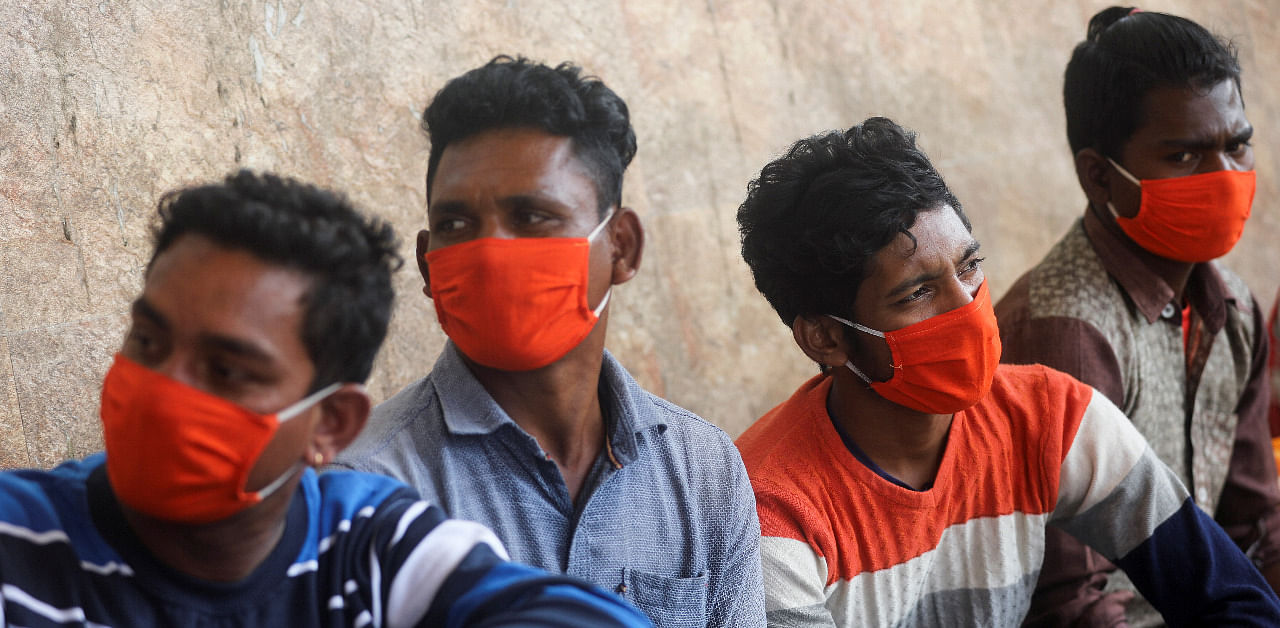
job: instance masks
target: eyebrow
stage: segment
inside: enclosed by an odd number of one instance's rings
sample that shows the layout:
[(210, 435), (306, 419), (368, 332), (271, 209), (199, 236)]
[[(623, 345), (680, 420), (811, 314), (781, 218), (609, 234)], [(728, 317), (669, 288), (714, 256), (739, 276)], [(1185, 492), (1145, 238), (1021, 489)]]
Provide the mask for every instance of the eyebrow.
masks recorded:
[(199, 337), (199, 342), (221, 351), (248, 358), (252, 358), (264, 362), (272, 363), (276, 361), (272, 354), (253, 343), (232, 337), (210, 333), (202, 333)]
[[(274, 356), (253, 343), (220, 334), (204, 333), (199, 336), (199, 342), (212, 348), (241, 357), (253, 359), (268, 363), (276, 362)], [(142, 318), (166, 331), (170, 329), (169, 320), (142, 297), (138, 297), (132, 304), (132, 310), (135, 316)]]
[(132, 303), (131, 310), (135, 317), (141, 317), (147, 319), (151, 323), (165, 329), (169, 328), (168, 320), (146, 301), (144, 297), (140, 296)]
[[(891, 297), (898, 295), (913, 286), (937, 278), (940, 273), (922, 273), (905, 280), (893, 287), (888, 294)], [(977, 253), (981, 245), (977, 240), (971, 240), (959, 258), (960, 263), (968, 259)]]
[[(1180, 138), (1161, 140), (1160, 145), (1172, 148), (1181, 148), (1201, 150), (1208, 150), (1216, 147), (1218, 143), (1216, 139), (1212, 137), (1200, 137), (1196, 138)], [(1238, 132), (1231, 135), (1227, 140), (1227, 144), (1241, 143), (1249, 141), (1252, 137), (1254, 133), (1254, 129), (1251, 125), (1246, 128)]]
[[(563, 202), (550, 196), (536, 193), (527, 193), (525, 194), (515, 194), (497, 199), (497, 205), (505, 209), (524, 207), (538, 207), (572, 209)], [(471, 213), (468, 204), (461, 200), (446, 200), (433, 203), (428, 209), (428, 215), (435, 213), (450, 213), (467, 215)]]

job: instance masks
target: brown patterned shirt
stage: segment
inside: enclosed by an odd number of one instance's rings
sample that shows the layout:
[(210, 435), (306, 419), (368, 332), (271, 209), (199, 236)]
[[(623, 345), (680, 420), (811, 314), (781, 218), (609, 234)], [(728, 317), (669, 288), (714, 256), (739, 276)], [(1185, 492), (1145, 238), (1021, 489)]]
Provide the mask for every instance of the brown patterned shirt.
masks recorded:
[[(1184, 293), (1192, 314), (1184, 344), (1183, 307), (1168, 284), (1144, 265), (1120, 236), (1108, 230), (1092, 213), (1086, 213), (1035, 267), (1022, 276), (996, 306), (1004, 349), (1002, 360), (1010, 364), (1041, 363), (1070, 374), (1101, 391), (1126, 413), (1163, 461), (1176, 472), (1198, 502), (1261, 567), (1280, 560), (1280, 494), (1270, 442), (1267, 409), (1267, 334), (1260, 310), (1243, 281), (1214, 261), (1194, 266)], [(1133, 586), (1104, 559), (1065, 534), (1051, 529), (1046, 537), (1046, 556), (1029, 619), (1041, 619), (1045, 625), (1064, 625), (1076, 619), (1103, 621), (1090, 606), (1107, 591)], [(1130, 604), (1127, 613), (1131, 626), (1158, 625), (1161, 618), (1142, 600)]]

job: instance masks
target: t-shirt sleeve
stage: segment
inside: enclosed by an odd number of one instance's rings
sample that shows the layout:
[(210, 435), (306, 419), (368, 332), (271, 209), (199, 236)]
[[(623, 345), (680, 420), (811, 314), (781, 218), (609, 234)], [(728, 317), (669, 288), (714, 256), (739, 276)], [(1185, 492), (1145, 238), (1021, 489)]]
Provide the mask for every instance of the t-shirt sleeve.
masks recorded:
[(760, 554), (764, 582), (766, 618), (769, 627), (804, 628), (835, 627), (834, 618), (825, 606), (829, 573), (827, 561), (807, 539), (811, 536), (804, 533), (804, 521), (814, 519), (800, 513), (796, 500), (757, 482), (756, 489), (757, 507), (761, 524)]
[(1121, 411), (1103, 396), (1095, 394), (1084, 409), (1061, 466), (1058, 501), (1053, 516), (1054, 523), (1123, 568), (1140, 591), (1171, 624), (1182, 622), (1198, 625), (1271, 625), (1280, 619), (1280, 602), (1262, 577), (1219, 526), (1196, 506), (1173, 472), (1162, 463)]
[(577, 579), (552, 574), (508, 561), (504, 547), (491, 531), (477, 523), (446, 518), (440, 508), (406, 498), (390, 506), (383, 506), (370, 523), (376, 526), (367, 553), (369, 584), (384, 616), (382, 623), (390, 627), (425, 626), (614, 626), (635, 627), (652, 626), (648, 619), (616, 595), (609, 594)]

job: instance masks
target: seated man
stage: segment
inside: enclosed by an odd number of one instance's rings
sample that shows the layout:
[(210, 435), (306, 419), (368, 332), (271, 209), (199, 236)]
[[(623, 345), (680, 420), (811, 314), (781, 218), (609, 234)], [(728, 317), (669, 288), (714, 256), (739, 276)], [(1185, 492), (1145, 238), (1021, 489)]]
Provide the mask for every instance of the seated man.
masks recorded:
[[(1196, 501), (1254, 561), (1275, 590), (1280, 584), (1280, 496), (1267, 425), (1266, 339), (1262, 310), (1243, 281), (1215, 259), (1235, 246), (1250, 213), (1255, 188), (1254, 157), (1249, 142), (1253, 128), (1244, 110), (1240, 67), (1234, 48), (1192, 21), (1171, 15), (1113, 6), (1096, 14), (1089, 22), (1087, 39), (1077, 45), (1066, 68), (1063, 90), (1068, 137), (1078, 180), (1088, 200), (1082, 215), (1038, 264), (1021, 277), (995, 307), (1007, 363), (1047, 365), (1080, 379), (1114, 402), (1192, 493)], [(1158, 626), (1162, 619), (1141, 598), (1133, 599), (1133, 586), (1104, 559), (1061, 532), (1051, 531), (1046, 537), (1046, 557), (1028, 621), (1035, 625), (1111, 625), (1126, 618), (1132, 626)]]
[(1195, 506), (1183, 487), (1107, 397), (1069, 377), (1041, 366), (998, 366), (1000, 342), (976, 242), (960, 205), (909, 133), (885, 118), (873, 118), (852, 129), (806, 138), (764, 168), (738, 212), (745, 258), (760, 289), (821, 372), (747, 430), (738, 441), (758, 499), (769, 624), (781, 626), (1014, 626), (1025, 615), (1041, 563), (1046, 525), (1059, 526), (1115, 561), (1168, 616), (1203, 625), (1226, 623), (1275, 625), (1280, 619), (1280, 600), (1222, 529)]
[(391, 227), (363, 219), (344, 201), (326, 192), (288, 180), (242, 172), (220, 184), (187, 189), (164, 196), (143, 292), (133, 305), (131, 329), (104, 380), (101, 411), (107, 452), (49, 470), (0, 473), (0, 626), (291, 626), (650, 625), (609, 592), (508, 562), (498, 540), (479, 524), (450, 520), (389, 478), (349, 472), (313, 473), (356, 437), (371, 407), (362, 385), (387, 328), (392, 303), (391, 269), (399, 264)]
[(759, 532), (749, 480), (733, 442), (716, 426), (642, 389), (604, 347), (612, 286), (630, 280), (638, 270), (645, 239), (637, 213), (620, 205), (623, 172), (636, 150), (626, 104), (599, 80), (581, 77), (573, 65), (553, 67), (502, 57), (448, 82), (425, 111), (424, 126), (432, 141), (426, 177), (429, 229), (418, 233), (418, 264), (448, 342), (429, 374), (375, 409), (367, 432), (338, 462), (357, 469), (384, 472), (408, 483), (452, 516), (490, 525), (518, 561), (583, 578), (625, 596), (660, 626), (757, 626), (765, 623), (758, 548)]

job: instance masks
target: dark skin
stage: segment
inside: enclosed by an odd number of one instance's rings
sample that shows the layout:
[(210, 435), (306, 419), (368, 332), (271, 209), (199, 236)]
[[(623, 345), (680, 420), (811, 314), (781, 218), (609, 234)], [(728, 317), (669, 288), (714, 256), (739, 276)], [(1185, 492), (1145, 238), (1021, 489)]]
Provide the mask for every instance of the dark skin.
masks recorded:
[[(588, 170), (574, 153), (571, 139), (531, 129), (499, 129), (485, 132), (449, 145), (442, 154), (428, 198), (428, 229), (418, 232), (417, 260), (426, 285), (423, 292), (430, 298), (429, 269), (424, 257), (427, 252), (479, 238), (586, 237), (601, 221), (597, 190)], [(557, 464), (571, 498), (576, 502), (587, 474), (605, 444), (605, 428), (596, 386), (582, 383), (599, 381), (609, 309), (607, 305), (590, 334), (567, 354), (546, 367), (529, 371), (505, 371), (485, 366), (463, 356), (473, 374), (515, 423), (535, 438)], [(609, 288), (632, 279), (639, 269), (645, 236), (638, 216), (630, 208), (616, 208), (601, 234), (591, 243), (588, 304), (597, 307)]]
[[(827, 400), (827, 410), (849, 437), (884, 471), (913, 488), (931, 486), (936, 477), (953, 416), (922, 412), (884, 399), (844, 365), (848, 359), (874, 381), (888, 381), (893, 374), (891, 352), (883, 339), (861, 332), (846, 333), (846, 326), (826, 316), (800, 316), (792, 323), (793, 337), (808, 357), (829, 368), (834, 381)], [(903, 234), (873, 256), (871, 275), (859, 286), (850, 320), (879, 331), (896, 330), (971, 303), (984, 277), (977, 243), (949, 205), (921, 212), (910, 230), (917, 240), (916, 246)]]
[[(276, 413), (307, 396), (315, 370), (301, 339), (302, 299), (311, 281), (296, 271), (269, 264), (244, 251), (225, 248), (199, 235), (183, 235), (155, 259), (148, 272), (144, 289), (132, 308), (132, 323), (121, 350), (122, 355), (174, 380), (262, 414)], [(280, 426), (249, 473), (245, 489), (254, 492), (287, 473), (293, 477), (266, 499), (224, 520), (201, 525), (154, 518), (121, 504), (127, 522), (155, 558), (181, 572), (208, 581), (233, 582), (248, 576), (266, 558), (281, 537), (288, 508), (300, 478), (299, 465), (319, 466), (332, 458), (356, 437), (370, 412), (370, 402), (361, 385), (345, 384), (336, 392)]]
[[(1142, 123), (1122, 146), (1114, 160), (1139, 180), (1169, 178), (1227, 170), (1248, 171), (1254, 169), (1254, 156), (1249, 141), (1254, 131), (1245, 114), (1239, 92), (1233, 80), (1225, 80), (1206, 90), (1190, 88), (1154, 88), (1143, 99)], [(1166, 258), (1148, 252), (1123, 233), (1106, 205), (1109, 200), (1120, 216), (1131, 218), (1137, 215), (1141, 202), (1141, 190), (1115, 169), (1099, 151), (1087, 147), (1076, 154), (1075, 161), (1078, 178), (1089, 200), (1089, 207), (1151, 270), (1164, 279), (1180, 300), (1194, 264)]]
[[(1159, 179), (1227, 170), (1245, 171), (1254, 170), (1254, 156), (1250, 142), (1254, 130), (1246, 117), (1239, 91), (1234, 81), (1225, 80), (1206, 90), (1191, 88), (1154, 88), (1144, 97), (1142, 123), (1121, 149), (1116, 161), (1138, 179)], [(1141, 189), (1125, 178), (1095, 149), (1085, 148), (1076, 155), (1075, 161), (1078, 178), (1089, 200), (1089, 209), (1139, 257), (1147, 267), (1165, 280), (1179, 300), (1183, 299), (1187, 281), (1195, 264), (1168, 259), (1148, 252), (1124, 234), (1107, 208), (1106, 202), (1111, 201), (1119, 215), (1130, 218), (1137, 215), (1141, 202)], [(1273, 589), (1280, 593), (1280, 564), (1272, 564), (1262, 572)]]

